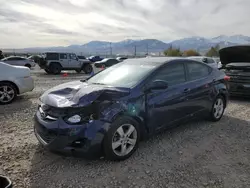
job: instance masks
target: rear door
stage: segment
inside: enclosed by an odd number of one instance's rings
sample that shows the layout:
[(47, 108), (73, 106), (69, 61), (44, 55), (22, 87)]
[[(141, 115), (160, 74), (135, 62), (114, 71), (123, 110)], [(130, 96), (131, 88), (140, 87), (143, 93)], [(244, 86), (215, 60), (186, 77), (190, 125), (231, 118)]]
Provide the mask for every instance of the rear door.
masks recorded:
[(158, 130), (182, 119), (186, 117), (189, 112), (185, 111), (186, 107), (186, 101), (185, 94), (182, 89), (185, 88), (186, 82), (186, 78), (184, 64), (180, 62), (173, 62), (172, 64), (168, 64), (159, 70), (149, 79), (148, 84), (156, 80), (162, 80), (168, 83), (168, 88), (165, 90), (152, 91), (147, 94), (146, 101), (147, 117), (148, 127), (154, 131)]
[(61, 53), (59, 54), (60, 64), (61, 64), (63, 68), (69, 68), (69, 55), (66, 53)]
[(187, 77), (188, 81), (186, 86), (186, 90), (185, 92), (187, 100), (187, 110), (192, 114), (194, 114), (202, 111), (208, 108), (209, 104), (211, 103), (210, 99), (210, 95), (214, 94), (213, 93), (213, 80), (210, 75), (212, 72), (212, 68), (209, 66), (205, 64), (199, 62), (193, 61), (187, 61), (186, 63), (185, 61), (185, 66), (187, 73)]

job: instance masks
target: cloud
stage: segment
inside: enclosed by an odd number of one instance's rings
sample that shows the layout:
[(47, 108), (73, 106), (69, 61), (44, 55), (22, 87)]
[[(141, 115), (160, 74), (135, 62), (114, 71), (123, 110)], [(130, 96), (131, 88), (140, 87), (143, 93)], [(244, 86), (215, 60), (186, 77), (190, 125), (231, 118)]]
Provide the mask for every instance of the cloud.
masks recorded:
[(168, 41), (185, 37), (196, 36), (213, 37), (219, 35), (226, 35), (239, 34), (248, 35), (250, 28), (248, 22), (250, 14), (248, 10), (250, 4), (249, 0), (161, 0), (62, 0), (10, 0), (6, 1), (0, 0), (1, 4), (0, 11), (0, 29), (4, 32), (0, 32), (1, 47), (5, 48), (9, 47), (13, 48), (39, 46), (52, 46), (76, 44), (81, 44), (93, 40), (117, 41), (129, 38), (139, 39), (146, 38), (156, 38), (164, 41)]

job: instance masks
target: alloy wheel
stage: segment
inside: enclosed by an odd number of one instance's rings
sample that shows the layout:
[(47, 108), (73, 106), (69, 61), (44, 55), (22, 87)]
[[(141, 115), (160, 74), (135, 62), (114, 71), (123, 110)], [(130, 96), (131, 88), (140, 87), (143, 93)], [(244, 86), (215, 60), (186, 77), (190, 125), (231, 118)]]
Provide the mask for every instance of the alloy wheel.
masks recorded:
[(4, 86), (0, 86), (0, 102), (3, 103), (7, 103), (14, 99), (15, 95), (15, 92), (13, 88), (9, 86), (5, 85)]
[(136, 129), (133, 125), (129, 124), (124, 124), (117, 129), (112, 139), (112, 148), (114, 153), (119, 156), (124, 156), (128, 154), (132, 151), (136, 144), (137, 140), (137, 133)]
[(218, 98), (214, 104), (213, 110), (213, 114), (216, 119), (218, 119), (223, 115), (224, 107), (224, 103), (222, 99), (220, 98)]

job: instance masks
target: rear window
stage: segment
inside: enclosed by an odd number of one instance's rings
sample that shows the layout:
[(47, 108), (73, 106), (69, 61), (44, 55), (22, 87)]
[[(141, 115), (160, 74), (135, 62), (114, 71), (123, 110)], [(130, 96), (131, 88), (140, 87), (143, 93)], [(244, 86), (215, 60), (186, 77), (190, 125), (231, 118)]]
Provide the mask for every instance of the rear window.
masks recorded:
[(211, 72), (211, 68), (203, 64), (196, 62), (190, 62), (186, 64), (187, 66), (189, 78), (190, 81), (199, 79), (207, 77), (210, 73)]
[(49, 60), (59, 60), (59, 54), (57, 53), (47, 53), (46, 55), (46, 59)]

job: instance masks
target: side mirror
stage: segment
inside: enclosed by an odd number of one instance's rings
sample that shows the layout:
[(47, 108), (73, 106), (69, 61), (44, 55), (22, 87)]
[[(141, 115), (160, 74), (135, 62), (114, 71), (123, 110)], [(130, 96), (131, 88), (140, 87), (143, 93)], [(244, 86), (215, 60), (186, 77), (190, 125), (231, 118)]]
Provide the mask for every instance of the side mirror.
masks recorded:
[(152, 82), (147, 86), (146, 85), (145, 92), (147, 92), (151, 90), (163, 90), (168, 88), (168, 83), (162, 80), (156, 80)]
[(202, 61), (202, 62), (207, 63), (208, 62), (207, 58), (203, 58)]

